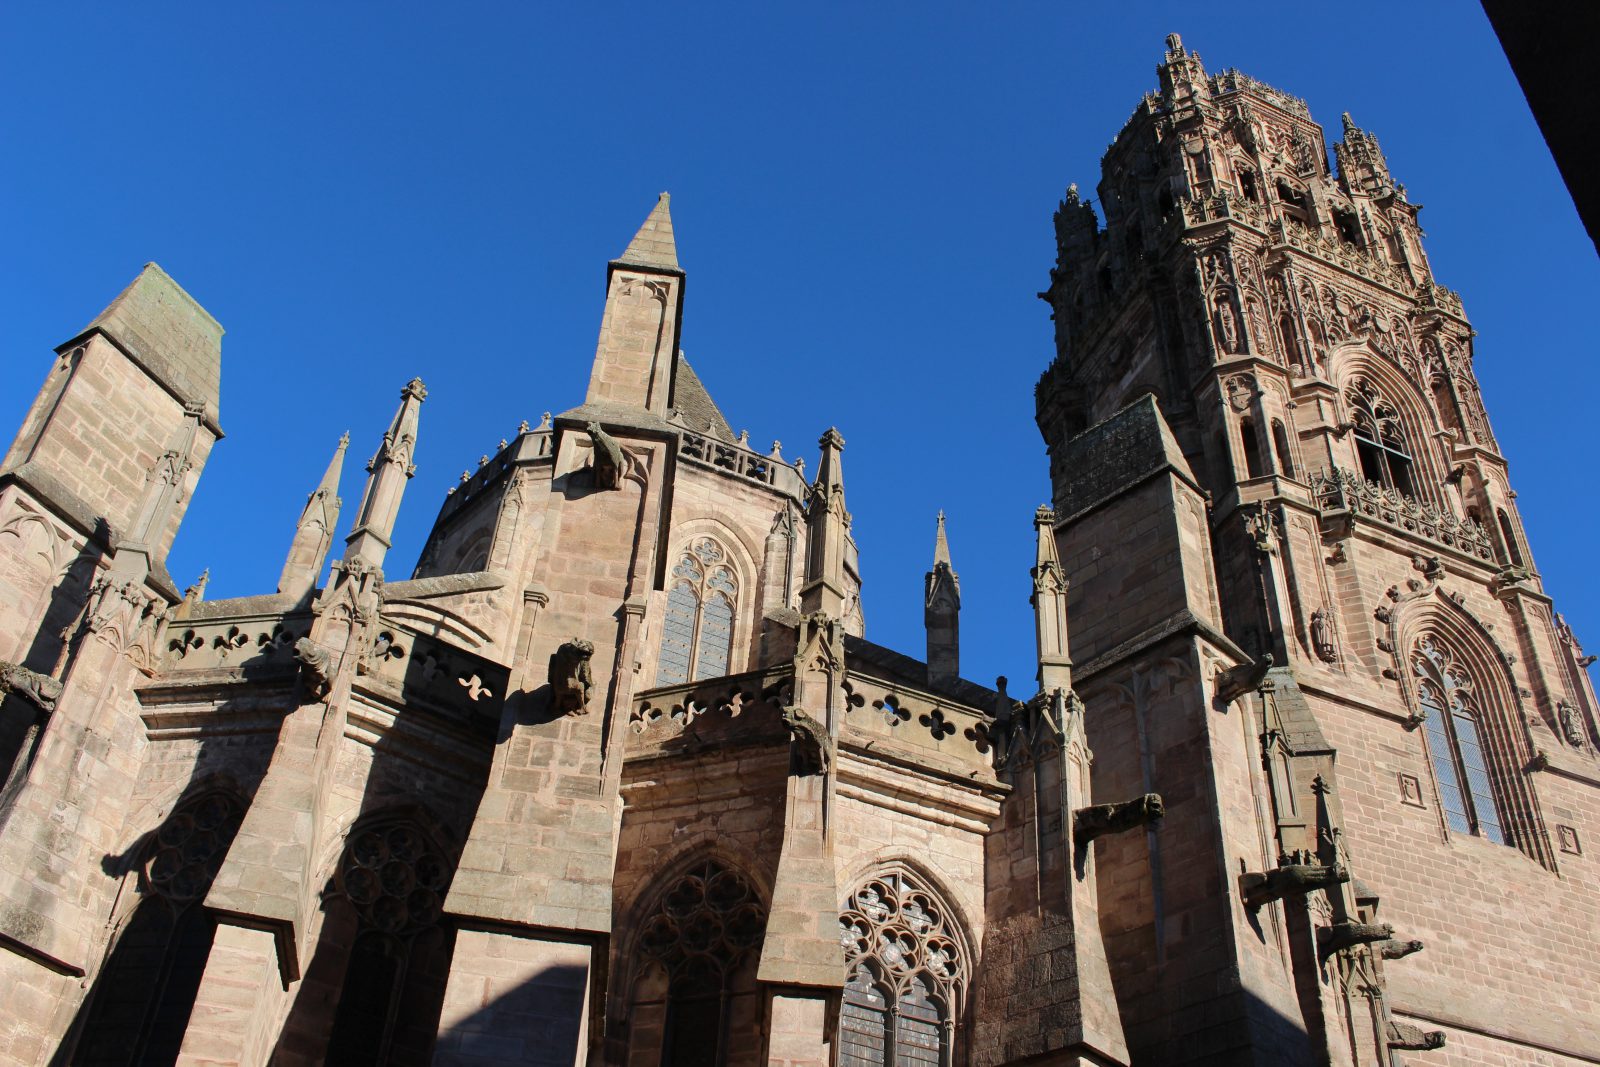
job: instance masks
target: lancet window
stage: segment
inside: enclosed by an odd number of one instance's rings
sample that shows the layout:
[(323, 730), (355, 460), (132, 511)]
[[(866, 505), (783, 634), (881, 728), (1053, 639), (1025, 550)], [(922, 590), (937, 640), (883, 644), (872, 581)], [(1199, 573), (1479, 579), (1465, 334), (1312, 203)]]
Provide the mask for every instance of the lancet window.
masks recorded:
[(897, 870), (869, 880), (846, 900), (839, 923), (848, 968), (840, 1019), (840, 1067), (881, 1067), (885, 1065), (945, 1067), (953, 1062), (955, 1023), (967, 981), (966, 964), (950, 911), (909, 873)]
[(452, 870), (442, 853), (416, 825), (408, 821), (383, 821), (360, 828), (350, 837), (336, 877), (336, 888), (355, 911), (356, 929), (326, 1055), (327, 1063), (386, 1065), (428, 1061), (442, 1003), (450, 953), (449, 939), (439, 922)]
[(83, 1035), (71, 1062), (90, 1064), (175, 1063), (214, 938), (215, 922), (201, 903), (223, 861), (242, 820), (243, 806), (232, 793), (214, 789), (185, 801), (157, 828), (145, 845), (139, 873), (140, 902), (118, 936), (111, 957), (96, 982)]
[(1396, 409), (1381, 397), (1375, 388), (1364, 379), (1358, 379), (1345, 397), (1350, 409), (1357, 452), (1363, 475), (1366, 479), (1409, 496), (1415, 495), (1412, 473), (1413, 460), (1401, 419)]
[(738, 597), (738, 583), (724, 547), (711, 537), (700, 537), (683, 552), (672, 570), (655, 685), (662, 686), (725, 675), (729, 672), (735, 614)]
[(1419, 639), (1412, 653), (1412, 668), (1417, 680), (1417, 701), (1424, 720), (1427, 743), (1446, 822), (1452, 831), (1477, 835), (1501, 845), (1506, 843), (1492, 781), (1485, 756), (1482, 706), (1473, 682), (1446, 647), (1430, 634)]
[(657, 1062), (663, 1067), (715, 1067), (747, 1057), (759, 1028), (754, 970), (766, 923), (766, 909), (757, 891), (744, 877), (712, 860), (705, 860), (681, 876), (663, 893), (639, 936), (640, 974), (636, 980), (631, 1019), (630, 1062)]

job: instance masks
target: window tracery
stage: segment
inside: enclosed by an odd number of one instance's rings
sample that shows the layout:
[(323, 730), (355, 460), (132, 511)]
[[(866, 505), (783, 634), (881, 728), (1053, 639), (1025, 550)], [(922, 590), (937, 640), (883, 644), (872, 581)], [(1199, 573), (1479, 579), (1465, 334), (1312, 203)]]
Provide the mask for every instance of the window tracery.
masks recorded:
[(839, 920), (848, 970), (840, 1021), (840, 1063), (846, 1067), (877, 1067), (881, 1065), (943, 1065), (952, 1062), (954, 1026), (967, 982), (966, 964), (950, 911), (911, 875), (897, 870), (869, 880), (849, 896)]
[(699, 537), (681, 555), (672, 569), (655, 684), (661, 686), (726, 675), (730, 670), (733, 630), (739, 587), (724, 547), (711, 537)]
[(1448, 649), (1431, 634), (1420, 637), (1412, 653), (1412, 668), (1417, 681), (1417, 700), (1424, 718), (1427, 743), (1447, 824), (1454, 831), (1478, 835), (1498, 844), (1506, 844), (1495, 793), (1484, 751), (1481, 705), (1473, 681)]
[(1383, 398), (1371, 383), (1359, 377), (1345, 396), (1351, 415), (1358, 457), (1363, 475), (1366, 479), (1409, 496), (1415, 496), (1412, 474), (1413, 460), (1402, 420), (1396, 408)]

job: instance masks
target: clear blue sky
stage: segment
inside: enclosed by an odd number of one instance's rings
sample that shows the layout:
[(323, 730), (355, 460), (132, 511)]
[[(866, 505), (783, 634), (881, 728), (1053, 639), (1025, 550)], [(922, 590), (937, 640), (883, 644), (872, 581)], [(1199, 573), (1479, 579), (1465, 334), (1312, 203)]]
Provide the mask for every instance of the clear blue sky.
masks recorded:
[[(869, 636), (920, 655), (922, 578), (931, 558), (934, 511), (944, 507), (963, 591), (963, 674), (1031, 679), (1031, 510), (1048, 496), (1045, 456), (1032, 416), (1032, 386), (1053, 353), (1043, 289), (1054, 253), (1050, 214), (1069, 180), (1093, 188), (1100, 154), (1154, 80), (1165, 34), (1177, 30), (1213, 71), (1234, 66), (1304, 99), (1336, 136), (1341, 110), (1375, 133), (1422, 214), (1437, 278), (1461, 292), (1479, 335), (1477, 368), (1548, 589), (1593, 650), (1600, 651), (1592, 413), (1600, 390), (1592, 316), (1600, 267), (1500, 49), (1476, 3), (1346, 4), (1330, 7), (1052, 4), (9, 4), (0, 18), (0, 96), (3, 106), (0, 435), (9, 438), (46, 372), (51, 348), (77, 332), (149, 259), (161, 263), (225, 325), (221, 446), (214, 452), (169, 564), (181, 583), (210, 566), (213, 597), (271, 590), (297, 515), (343, 429), (364, 463), (412, 375), (428, 383), (417, 463), (388, 572), (407, 577), (447, 487), (524, 420), (580, 402), (599, 324), (606, 261), (619, 253), (662, 189), (669, 189), (687, 283), (684, 349), (735, 427), (809, 457), (828, 424), (844, 433), (847, 493), (863, 555)], [(347, 522), (360, 494), (361, 461), (349, 463), (343, 487)]]

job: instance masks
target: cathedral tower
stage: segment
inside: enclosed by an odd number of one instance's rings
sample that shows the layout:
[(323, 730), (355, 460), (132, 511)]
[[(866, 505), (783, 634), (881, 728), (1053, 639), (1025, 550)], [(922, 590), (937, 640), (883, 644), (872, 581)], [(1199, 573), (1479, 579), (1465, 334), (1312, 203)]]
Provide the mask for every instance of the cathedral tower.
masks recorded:
[[(1159, 833), (1121, 839), (1100, 854), (1101, 908), (1119, 1001), (1134, 1062), (1389, 1063), (1392, 1050), (1450, 1045), (1519, 1062), (1535, 1047), (1592, 1056), (1598, 997), (1578, 993), (1559, 1010), (1532, 992), (1558, 974), (1583, 989), (1597, 898), (1580, 840), (1579, 812), (1595, 810), (1600, 779), (1593, 690), (1536, 571), (1473, 370), (1476, 340), (1457, 295), (1436, 283), (1421, 243), (1418, 207), (1391, 175), (1376, 138), (1345, 116), (1333, 153), (1304, 102), (1231, 69), (1213, 76), (1173, 34), (1150, 92), (1104, 155), (1096, 207), (1073, 185), (1055, 215), (1059, 254), (1048, 291), (1058, 354), (1037, 387), (1038, 422), (1049, 450), (1060, 553), (1072, 591), (1071, 651), (1095, 763), (1095, 793), (1159, 790), (1169, 810)], [(1381, 898), (1383, 919), (1430, 951), (1405, 963), (1372, 916)], [(1127, 870), (1148, 869), (1148, 885), (1128, 889)], [(1514, 947), (1495, 944), (1505, 928), (1524, 930)]]

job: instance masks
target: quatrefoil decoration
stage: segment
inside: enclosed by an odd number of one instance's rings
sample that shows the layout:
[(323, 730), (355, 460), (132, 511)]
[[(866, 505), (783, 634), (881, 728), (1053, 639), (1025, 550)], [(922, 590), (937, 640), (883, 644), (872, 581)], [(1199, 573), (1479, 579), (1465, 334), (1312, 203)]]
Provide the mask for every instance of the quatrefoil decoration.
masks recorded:
[(886, 724), (892, 727), (910, 719), (911, 713), (906, 709), (900, 706), (896, 698), (892, 695), (887, 695), (882, 700), (873, 702), (873, 706), (881, 713)]
[(935, 708), (932, 712), (919, 716), (919, 722), (929, 729), (936, 741), (940, 741), (956, 732), (956, 726), (945, 719), (942, 713), (942, 709)]

